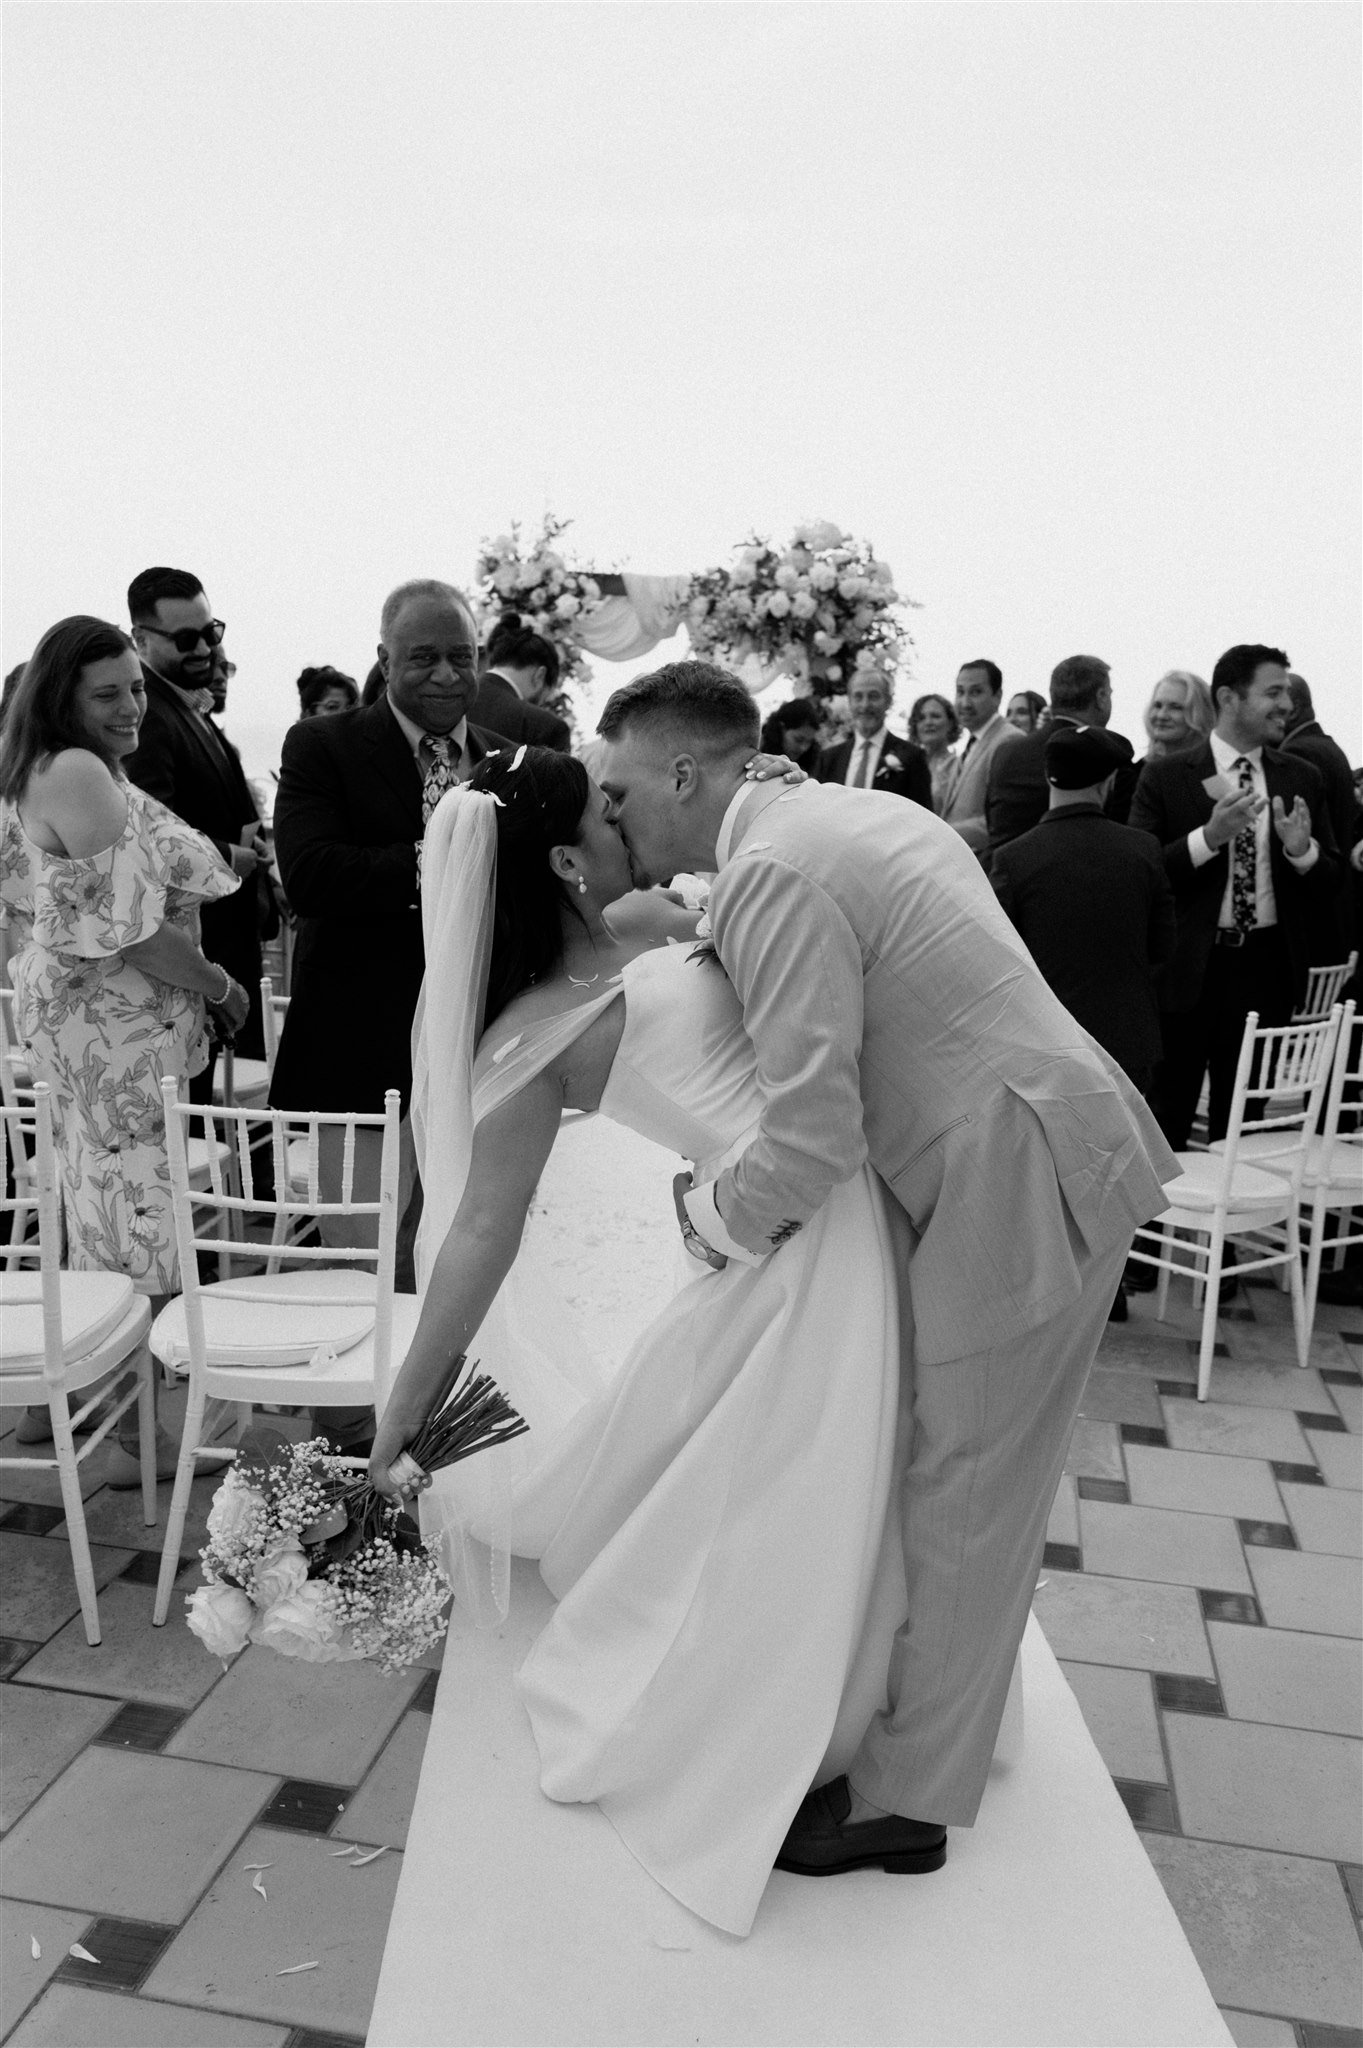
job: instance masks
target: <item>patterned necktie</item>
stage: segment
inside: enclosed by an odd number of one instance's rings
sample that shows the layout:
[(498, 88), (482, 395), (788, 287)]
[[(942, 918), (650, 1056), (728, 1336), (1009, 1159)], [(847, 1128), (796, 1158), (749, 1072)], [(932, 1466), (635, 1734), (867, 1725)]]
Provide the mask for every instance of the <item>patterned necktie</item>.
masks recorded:
[(871, 739), (863, 738), (860, 743), (860, 756), (854, 777), (853, 786), (859, 788), (865, 788), (869, 780), (869, 769), (871, 746)]
[[(1232, 874), (1232, 914), (1233, 928), (1241, 933), (1252, 930), (1257, 922), (1256, 885), (1256, 824), (1252, 821), (1237, 835), (1233, 845)], [(1237, 769), (1240, 792), (1252, 794), (1254, 786), (1252, 766), (1246, 757), (1240, 756), (1233, 765)]]
[(433, 813), (444, 794), (458, 783), (457, 769), (462, 751), (458, 744), (447, 737), (428, 736), (422, 740), (419, 752), (423, 772), (422, 809), (423, 828), (428, 824)]

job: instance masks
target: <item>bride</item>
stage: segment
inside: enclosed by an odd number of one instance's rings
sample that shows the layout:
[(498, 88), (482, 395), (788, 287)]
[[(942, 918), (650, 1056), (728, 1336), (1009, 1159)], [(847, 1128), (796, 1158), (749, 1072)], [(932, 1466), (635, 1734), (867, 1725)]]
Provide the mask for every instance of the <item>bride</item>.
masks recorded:
[[(699, 1180), (747, 1142), (763, 1103), (738, 1001), (713, 953), (613, 935), (605, 911), (632, 888), (627, 853), (581, 763), (553, 751), (525, 747), (493, 755), (437, 808), (423, 853), (428, 961), (413, 1100), (426, 1200), (418, 1268), (425, 1295), (419, 1327), (375, 1435), (370, 1475), (387, 1493), (421, 1491), (427, 1528), (478, 1521), (467, 1496), (499, 1469), (511, 1475), (500, 1542), (535, 1558), (558, 1605), (517, 1676), (551, 1799), (597, 1802), (631, 1853), (676, 1899), (719, 1928), (746, 1935), (788, 1826), (808, 1789), (842, 1770), (884, 1695), (889, 1641), (906, 1608), (897, 1516), (887, 1514), (900, 1420), (901, 1305), (894, 1277), (906, 1221), (868, 1168), (835, 1190), (804, 1230), (758, 1267), (697, 1265), (605, 1385), (593, 1385), (562, 1351), (558, 1320), (517, 1259), (528, 1210), (566, 1109), (597, 1112), (692, 1161)], [(530, 1435), (431, 1479), (405, 1452), (475, 1338), (479, 1360), (530, 1422)], [(946, 1850), (931, 1846), (893, 1868), (938, 1868)]]

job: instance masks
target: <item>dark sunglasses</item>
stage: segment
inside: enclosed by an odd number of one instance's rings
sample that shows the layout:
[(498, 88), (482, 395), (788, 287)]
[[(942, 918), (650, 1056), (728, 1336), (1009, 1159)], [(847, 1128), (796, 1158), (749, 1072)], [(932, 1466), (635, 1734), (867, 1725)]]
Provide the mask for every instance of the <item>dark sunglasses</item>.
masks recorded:
[(186, 655), (192, 653), (202, 640), (209, 648), (216, 648), (223, 640), (226, 629), (225, 622), (215, 618), (202, 628), (187, 628), (174, 631), (167, 631), (151, 623), (144, 623), (143, 629), (171, 642), (179, 653)]

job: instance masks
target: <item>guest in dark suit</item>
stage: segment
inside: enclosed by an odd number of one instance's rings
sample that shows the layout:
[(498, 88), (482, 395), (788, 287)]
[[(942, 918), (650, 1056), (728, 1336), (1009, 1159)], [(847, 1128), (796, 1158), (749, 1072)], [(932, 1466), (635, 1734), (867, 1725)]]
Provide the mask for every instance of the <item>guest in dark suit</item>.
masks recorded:
[(854, 733), (849, 738), (823, 751), (818, 761), (817, 780), (900, 795), (932, 810), (932, 782), (926, 755), (918, 745), (891, 735), (885, 723), (892, 696), (892, 684), (879, 671), (871, 670), (855, 674), (847, 695)]
[(1230, 648), (1217, 662), (1210, 682), (1216, 722), (1209, 740), (1194, 751), (1145, 764), (1132, 804), (1131, 824), (1154, 834), (1161, 845), (1178, 912), (1178, 942), (1161, 987), (1164, 1051), (1155, 1086), (1154, 1107), (1171, 1145), (1186, 1148), (1204, 1074), (1210, 1078), (1209, 1129), (1213, 1140), (1225, 1134), (1245, 1017), (1256, 1010), (1263, 1026), (1286, 1023), (1304, 988), (1310, 960), (1313, 914), (1331, 902), (1339, 867), (1320, 775), (1307, 761), (1278, 750), (1291, 709), (1286, 657), (1280, 650), (1248, 643)]
[[(998, 751), (990, 763), (985, 808), (990, 852), (1035, 827), (1048, 812), (1049, 790), (1045, 766), (1045, 747), (1049, 733), (1064, 726), (1107, 728), (1111, 716), (1112, 698), (1109, 664), (1096, 657), (1078, 654), (1059, 663), (1050, 678), (1050, 712), (1048, 724), (1023, 736), (1022, 744)], [(1116, 822), (1126, 821), (1138, 772), (1130, 742), (1118, 739), (1126, 754), (1108, 797), (1104, 813)]]
[[(1357, 808), (1352, 769), (1342, 748), (1324, 731), (1315, 715), (1309, 684), (1297, 674), (1289, 673), (1292, 707), (1282, 751), (1310, 762), (1321, 775), (1331, 827), (1337, 849), (1346, 855), (1357, 836), (1355, 821)], [(1333, 913), (1315, 933), (1315, 965), (1345, 959), (1358, 945), (1357, 894), (1345, 862), (1335, 895)]]
[(473, 714), (480, 726), (511, 739), (564, 752), (571, 752), (571, 729), (566, 721), (543, 705), (541, 700), (556, 690), (560, 669), (559, 653), (549, 640), (523, 624), (518, 613), (504, 611), (488, 642)]
[(1161, 1049), (1160, 1020), (1155, 990), (1155, 973), (1173, 954), (1176, 936), (1175, 907), (1158, 843), (1147, 833), (1108, 819), (1102, 812), (1113, 781), (1130, 756), (1117, 737), (1097, 727), (1066, 724), (1052, 732), (1045, 751), (1050, 806), (1042, 823), (998, 850), (990, 874), (994, 889), (1051, 988), (1079, 1023), (1114, 1057), (1137, 1087), (1147, 1093)]
[[(281, 877), (299, 921), (291, 994), (270, 1093), (274, 1108), (381, 1112), (386, 1089), (398, 1089), (403, 1106), (398, 1286), (410, 1292), (415, 1286), (412, 1258), (419, 1203), (409, 1121), (412, 1026), (424, 968), (418, 853), (427, 820), (441, 796), (505, 741), (466, 720), (476, 690), (477, 632), (467, 601), (452, 587), (428, 579), (399, 586), (382, 607), (379, 659), (387, 687), (371, 706), (298, 722), (285, 736), (274, 822)], [(378, 1195), (382, 1134), (356, 1132), (355, 1191), (362, 1199)], [(368, 1411), (318, 1411), (318, 1424), (346, 1449), (365, 1435)], [(330, 1219), (320, 1225), (325, 1243), (376, 1243), (376, 1219)], [(340, 1187), (341, 1149), (338, 1143), (321, 1151), (322, 1197), (335, 1199)]]
[[(136, 751), (124, 766), (131, 780), (209, 838), (243, 883), (239, 891), (202, 911), (203, 951), (246, 989), (252, 1008), (234, 1043), (241, 1054), (260, 1059), (264, 1052), (260, 1007), (261, 931), (269, 898), (265, 831), (235, 748), (211, 719), (214, 658), (225, 633), (195, 575), (175, 568), (153, 567), (136, 576), (127, 592), (133, 637), (146, 680), (147, 706)], [(188, 1084), (193, 1100), (212, 1100), (213, 1061)]]

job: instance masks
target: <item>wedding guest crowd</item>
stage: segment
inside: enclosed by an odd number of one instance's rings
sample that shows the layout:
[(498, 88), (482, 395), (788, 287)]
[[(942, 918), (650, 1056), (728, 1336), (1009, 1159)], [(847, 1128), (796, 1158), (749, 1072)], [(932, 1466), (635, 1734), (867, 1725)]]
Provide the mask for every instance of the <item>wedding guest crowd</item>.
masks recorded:
[(936, 692), (918, 697), (911, 708), (908, 721), (909, 737), (924, 753), (929, 767), (932, 810), (940, 817), (948, 791), (956, 773), (956, 761), (953, 749), (960, 735), (961, 728), (952, 700)]
[(1035, 732), (1046, 720), (1048, 713), (1047, 701), (1037, 691), (1025, 690), (1010, 698), (1005, 714), (1007, 722), (1025, 735)]
[[(1033, 828), (1045, 816), (1049, 799), (1044, 750), (1050, 735), (1060, 728), (1107, 728), (1112, 712), (1112, 693), (1109, 664), (1094, 655), (1074, 655), (1060, 662), (1052, 672), (1047, 723), (1031, 733), (1020, 736), (1021, 744), (997, 751), (991, 764), (985, 794), (989, 861), (1000, 847)], [(1118, 739), (1123, 758), (1106, 801), (1106, 814), (1120, 823), (1126, 819), (1137, 774), (1130, 742)]]
[(789, 700), (776, 708), (763, 723), (759, 737), (759, 749), (770, 754), (784, 754), (812, 776), (817, 778), (821, 752), (821, 732), (823, 722), (819, 705), (812, 697)]
[(877, 671), (853, 678), (848, 693), (848, 705), (853, 731), (847, 739), (822, 751), (815, 772), (818, 780), (860, 788), (872, 788), (908, 798), (928, 809), (933, 809), (931, 775), (926, 755), (914, 741), (898, 739), (887, 730), (886, 719), (891, 701), (891, 683)]
[(956, 716), (968, 735), (965, 747), (956, 756), (955, 771), (945, 790), (940, 815), (977, 853), (984, 853), (988, 846), (987, 795), (994, 758), (1022, 741), (1023, 735), (1001, 715), (1003, 680), (1001, 669), (990, 660), (973, 660), (958, 671), (955, 695)]
[(487, 730), (513, 740), (570, 752), (572, 733), (567, 721), (545, 706), (544, 700), (556, 692), (561, 664), (555, 647), (523, 623), (515, 611), (503, 613), (488, 642), (473, 711), (477, 723)]
[(359, 687), (354, 679), (331, 665), (305, 667), (298, 677), (296, 685), (300, 703), (299, 720), (332, 714), (356, 708), (360, 700)]
[(1194, 747), (1210, 733), (1214, 721), (1210, 693), (1204, 680), (1188, 670), (1171, 670), (1158, 681), (1143, 714), (1143, 722), (1148, 742), (1147, 759), (1157, 759)]

